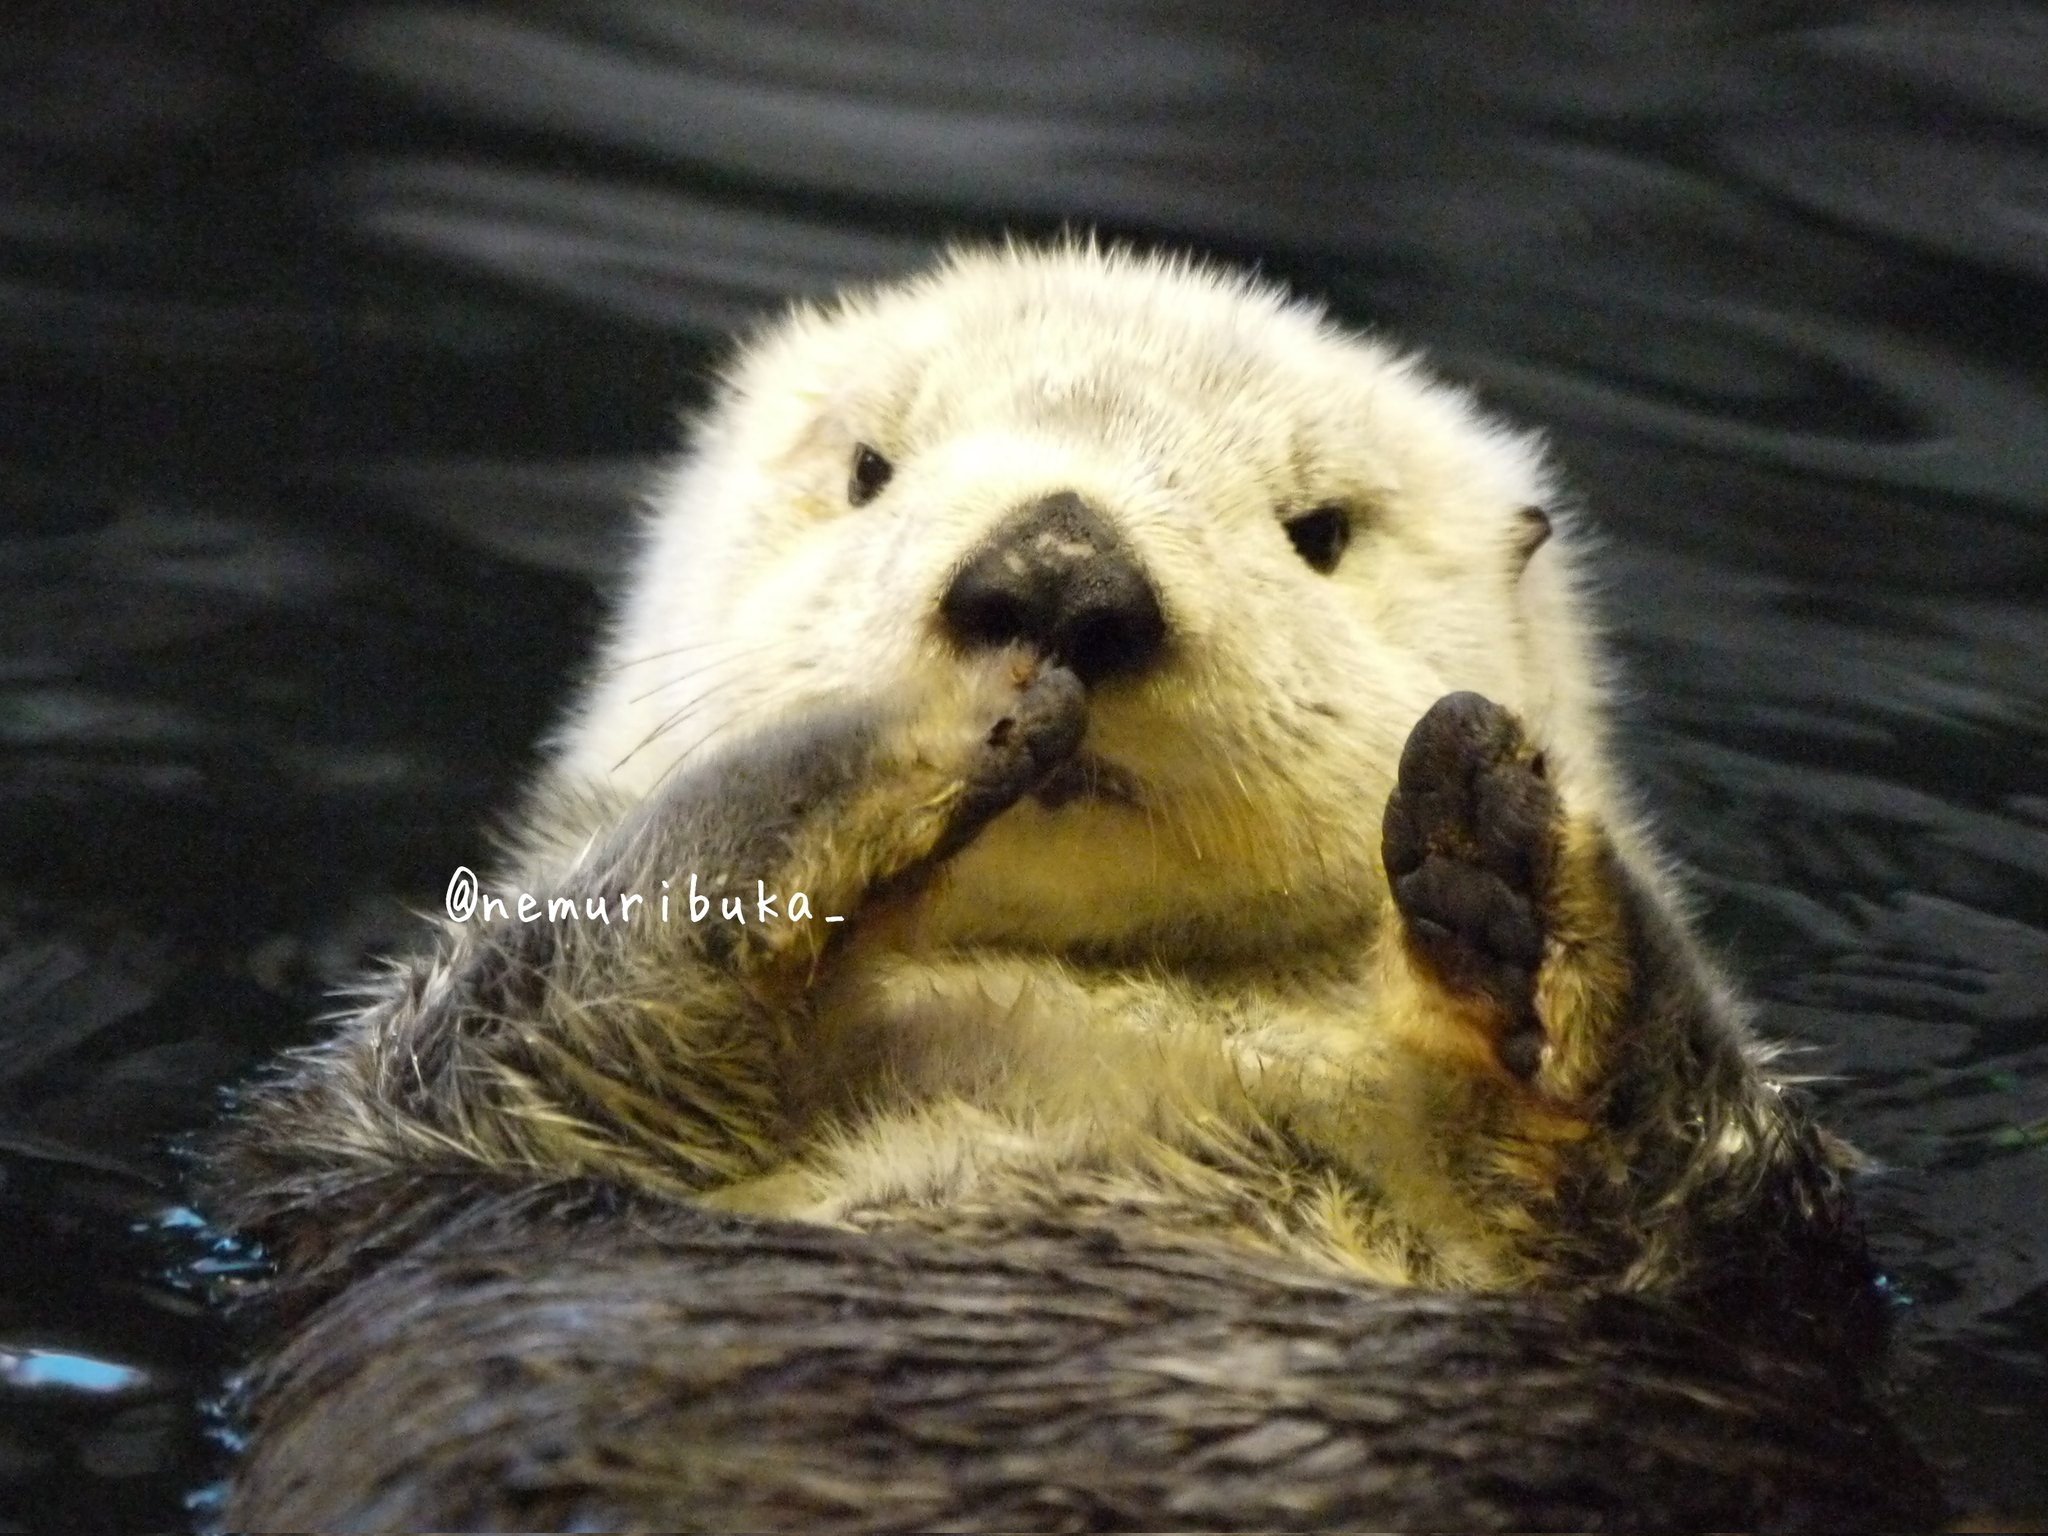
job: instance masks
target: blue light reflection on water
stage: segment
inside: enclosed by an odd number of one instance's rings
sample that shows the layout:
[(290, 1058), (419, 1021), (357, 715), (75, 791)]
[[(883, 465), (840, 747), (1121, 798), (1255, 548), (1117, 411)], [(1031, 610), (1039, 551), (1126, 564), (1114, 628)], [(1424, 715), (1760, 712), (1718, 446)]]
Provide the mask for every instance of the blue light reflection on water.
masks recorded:
[(131, 1392), (151, 1384), (150, 1374), (136, 1367), (53, 1349), (17, 1348), (0, 1345), (0, 1387), (21, 1390), (54, 1389), (99, 1395)]

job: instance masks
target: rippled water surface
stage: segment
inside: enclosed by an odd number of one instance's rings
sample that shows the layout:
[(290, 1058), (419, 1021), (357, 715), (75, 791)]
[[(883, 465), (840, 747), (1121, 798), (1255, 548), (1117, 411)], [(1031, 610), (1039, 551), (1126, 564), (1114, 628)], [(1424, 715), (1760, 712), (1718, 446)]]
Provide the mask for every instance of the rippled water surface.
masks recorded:
[(1455, 4), (1416, 8), (1131, 0), (1091, 6), (758, 0), (464, 5), (73, 3), (18, 7), (0, 61), (0, 1422), (0, 1529), (175, 1526), (213, 1470), (198, 1400), (226, 1351), (201, 1292), (237, 1264), (182, 1212), (164, 1139), (207, 1118), (217, 1086), (307, 1028), (324, 990), (471, 859), (585, 650), (637, 483), (734, 327), (786, 296), (913, 265), (946, 238), (1080, 223), (1252, 260), (1432, 353), (1520, 420), (1545, 423), (1608, 542), (1606, 612), (1634, 686), (1627, 727), (1649, 789), (1774, 1032), (1809, 1046), (1833, 1122), (1884, 1163), (1863, 1196), (1901, 1307), (1902, 1412), (1965, 1510), (2048, 1513), (2048, 221), (2048, 11), (2010, 4)]

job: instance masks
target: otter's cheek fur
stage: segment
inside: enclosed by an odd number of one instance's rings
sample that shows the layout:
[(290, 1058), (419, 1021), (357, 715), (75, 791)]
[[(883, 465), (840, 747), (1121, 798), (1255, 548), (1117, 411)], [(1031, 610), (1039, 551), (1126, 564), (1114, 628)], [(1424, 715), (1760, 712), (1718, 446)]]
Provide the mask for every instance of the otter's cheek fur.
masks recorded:
[[(1469, 1290), (1628, 1289), (1714, 1310), (1779, 1296), (1808, 1318), (1847, 1313), (1869, 1277), (1839, 1185), (1842, 1155), (1777, 1083), (1607, 763), (1599, 667), (1575, 576), (1575, 533), (1538, 450), (1406, 359), (1256, 282), (1191, 266), (1070, 246), (961, 255), (920, 281), (795, 314), (744, 350), (683, 462), (659, 487), (613, 633), (526, 803), (500, 887), (589, 901), (640, 893), (635, 919), (453, 922), (362, 992), (331, 1037), (255, 1088), (210, 1163), (220, 1209), (272, 1244), (291, 1286), (318, 1293), (434, 1238), (451, 1189), (580, 1179), (697, 1209), (996, 1242), (1056, 1227), (1255, 1252), (1358, 1279)], [(654, 897), (692, 875), (719, 900), (707, 921), (656, 921)], [(755, 891), (807, 893), (809, 921), (745, 916)]]

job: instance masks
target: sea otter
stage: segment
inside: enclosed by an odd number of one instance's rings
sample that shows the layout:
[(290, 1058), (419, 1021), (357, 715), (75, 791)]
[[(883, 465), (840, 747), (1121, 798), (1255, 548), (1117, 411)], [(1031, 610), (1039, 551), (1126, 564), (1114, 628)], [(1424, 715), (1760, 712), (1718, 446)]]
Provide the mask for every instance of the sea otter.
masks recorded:
[[(1842, 1188), (1847, 1154), (1775, 1080), (1608, 756), (1605, 670), (1585, 611), (1577, 526), (1539, 447), (1401, 353), (1263, 282), (1202, 264), (1072, 244), (959, 252), (919, 278), (790, 313), (740, 350), (680, 460), (661, 480), (610, 636), (517, 819), (510, 857), (420, 948), (365, 986), (331, 1035), (250, 1091), (208, 1162), (213, 1205), (275, 1255), (279, 1315), (299, 1331), (257, 1380), (253, 1451), (230, 1524), (898, 1525), (914, 1517), (879, 1494), (902, 1447), (863, 1473), (799, 1432), (759, 1465), (701, 1422), (713, 1410), (789, 1425), (790, 1342), (874, 1302), (878, 1263), (905, 1295), (988, 1324), (894, 1368), (963, 1377), (960, 1424), (977, 1392), (1016, 1393), (999, 1328), (1093, 1265), (1145, 1275), (1156, 1306), (1199, 1314), (1218, 1281), (1350, 1297), (1355, 1337), (1407, 1316), (1500, 1361), (1438, 1380), (1488, 1434), (1405, 1382), (1388, 1410), (1449, 1468), (1514, 1457), (1515, 1429), (1486, 1416), (1608, 1347), (1617, 1306), (1682, 1336), (1775, 1316), (1830, 1361), (1868, 1313), (1868, 1270)], [(998, 1435), (919, 1463), (915, 1524), (1044, 1524), (1070, 1500), (1086, 1524), (1583, 1523), (1632, 1508), (1509, 1491), (1487, 1503), (1439, 1468), (1440, 1508), (1366, 1477), (1383, 1430), (1241, 1511), (1168, 1442), (1109, 1430), (1082, 1371)], [(1330, 1362), (1273, 1352), (1250, 1313), (1203, 1336), (1242, 1345), (1244, 1380), (1212, 1384), (1250, 1420), (1248, 1458), (1300, 1452), (1276, 1403), (1319, 1392)], [(1578, 1400), (1602, 1405), (1563, 1481), (1605, 1495), (1656, 1481), (1620, 1352)], [(773, 1295), (789, 1245), (836, 1256), (843, 1285), (742, 1327), (695, 1307), (741, 1266), (748, 1296)], [(1711, 1389), (1753, 1431), (1769, 1371), (1733, 1346)], [(384, 1452), (364, 1450), (403, 1370), (441, 1394)], [(1201, 1505), (1089, 1500), (1089, 1466), (1111, 1487), (1136, 1461)], [(1698, 1518), (1771, 1525), (1786, 1475)], [(1094, 1459), (1032, 1458), (1032, 1432), (1078, 1424)], [(509, 1316), (523, 1339), (480, 1364), (461, 1348)], [(1031, 1498), (973, 1495), (998, 1455)], [(1847, 1374), (1820, 1364), (1840, 1423), (1857, 1418)], [(575, 1383), (568, 1418), (540, 1410), (541, 1382)], [(398, 1305), (406, 1328), (373, 1344), (364, 1323)], [(1516, 1318), (1555, 1348), (1509, 1344)], [(521, 1388), (522, 1355), (556, 1361)]]

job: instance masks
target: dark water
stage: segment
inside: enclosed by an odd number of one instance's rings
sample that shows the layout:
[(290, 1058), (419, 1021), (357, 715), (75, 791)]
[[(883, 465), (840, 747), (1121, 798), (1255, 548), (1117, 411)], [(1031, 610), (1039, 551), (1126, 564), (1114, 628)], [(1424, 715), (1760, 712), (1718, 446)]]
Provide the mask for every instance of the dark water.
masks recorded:
[(1965, 1510), (2048, 1513), (2048, 259), (2048, 11), (2004, 4), (1446, 4), (1423, 8), (1108, 0), (1090, 6), (777, 0), (451, 5), (14, 3), (0, 52), (0, 1417), (0, 1530), (175, 1527), (214, 1468), (198, 1401), (225, 1350), (201, 1292), (238, 1261), (185, 1224), (163, 1139), (208, 1117), (217, 1085), (308, 1028), (324, 989), (470, 861), (583, 653), (636, 483), (733, 327), (783, 296), (912, 265), (944, 238), (1081, 223), (1251, 259), (1435, 354), (1520, 419), (1544, 423), (1610, 541), (1607, 613), (1636, 687), (1628, 725), (1646, 779), (1773, 1031), (1808, 1045), (1833, 1121), (1887, 1165), (1864, 1198), (1900, 1302), (1902, 1411)]

